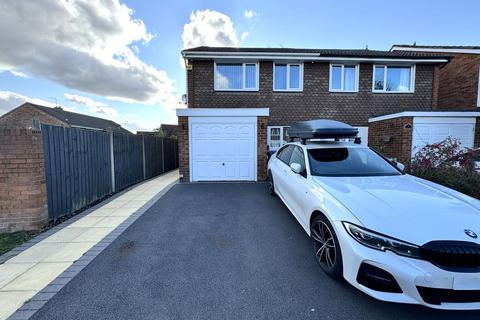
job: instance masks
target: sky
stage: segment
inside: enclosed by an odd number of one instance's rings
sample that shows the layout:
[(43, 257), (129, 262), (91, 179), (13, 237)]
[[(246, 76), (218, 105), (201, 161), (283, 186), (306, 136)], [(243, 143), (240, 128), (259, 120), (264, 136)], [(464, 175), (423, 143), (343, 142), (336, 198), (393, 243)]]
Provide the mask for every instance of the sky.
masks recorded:
[(37, 0), (33, 1), (1, 0), (0, 5), (0, 115), (27, 101), (50, 106), (60, 105), (68, 110), (114, 120), (131, 131), (155, 129), (162, 123), (176, 123), (175, 109), (185, 107), (181, 102), (181, 97), (186, 91), (185, 71), (180, 53), (181, 49), (204, 45), (217, 46), (318, 48), (363, 48), (389, 50), (392, 44), (447, 45), (480, 45), (480, 0), (446, 1), (442, 0), (364, 1), (359, 0), (273, 1), (198, 1), (178, 0), (174, 1), (120, 0)]

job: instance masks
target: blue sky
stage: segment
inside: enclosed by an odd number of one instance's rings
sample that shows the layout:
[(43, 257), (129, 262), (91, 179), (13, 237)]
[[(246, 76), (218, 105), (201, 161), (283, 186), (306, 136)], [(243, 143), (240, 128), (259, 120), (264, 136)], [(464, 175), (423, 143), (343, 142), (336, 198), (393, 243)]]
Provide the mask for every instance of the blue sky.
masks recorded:
[[(324, 48), (364, 48), (388, 50), (393, 43), (408, 43), (446, 45), (480, 45), (480, 1), (343, 1), (190, 1), (109, 0), (102, 4), (93, 4), (86, 0), (78, 0), (67, 3), (60, 0), (38, 0), (31, 2), (4, 0), (0, 6), (0, 115), (26, 99), (51, 104), (57, 103), (79, 112), (112, 119), (133, 130), (150, 129), (162, 123), (175, 123), (174, 109), (180, 106), (180, 97), (185, 91), (185, 72), (180, 63), (180, 49), (190, 45), (217, 45)], [(222, 34), (223, 43), (216, 40), (218, 33)], [(57, 21), (56, 26), (51, 26), (51, 21)], [(25, 16), (34, 17), (32, 21)]]

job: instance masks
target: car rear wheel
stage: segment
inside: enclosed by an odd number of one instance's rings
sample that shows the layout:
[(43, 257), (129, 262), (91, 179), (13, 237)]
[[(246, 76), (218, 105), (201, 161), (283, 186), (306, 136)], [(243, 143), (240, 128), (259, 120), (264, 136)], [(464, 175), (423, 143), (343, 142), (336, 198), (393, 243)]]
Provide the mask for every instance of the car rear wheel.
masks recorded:
[(272, 171), (268, 171), (268, 187), (270, 195), (275, 196), (276, 194), (274, 185), (273, 176), (271, 172)]
[(313, 240), (313, 244), (315, 256), (317, 262), (323, 271), (333, 278), (341, 278), (343, 273), (343, 268), (341, 252), (337, 237), (333, 228), (327, 218), (322, 215), (318, 215), (313, 221), (311, 227), (311, 236)]

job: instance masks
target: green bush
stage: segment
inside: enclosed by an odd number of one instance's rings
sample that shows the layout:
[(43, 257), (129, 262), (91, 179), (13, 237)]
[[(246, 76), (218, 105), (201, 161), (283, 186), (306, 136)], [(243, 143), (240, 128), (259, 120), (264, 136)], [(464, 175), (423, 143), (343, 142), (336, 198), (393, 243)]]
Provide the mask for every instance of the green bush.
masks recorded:
[(473, 155), (475, 154), (470, 150), (462, 149), (458, 141), (448, 137), (447, 139), (439, 143), (427, 145), (418, 151), (413, 159), (410, 168), (410, 173), (421, 178), (440, 184), (476, 198), (480, 200), (480, 173), (475, 170)]

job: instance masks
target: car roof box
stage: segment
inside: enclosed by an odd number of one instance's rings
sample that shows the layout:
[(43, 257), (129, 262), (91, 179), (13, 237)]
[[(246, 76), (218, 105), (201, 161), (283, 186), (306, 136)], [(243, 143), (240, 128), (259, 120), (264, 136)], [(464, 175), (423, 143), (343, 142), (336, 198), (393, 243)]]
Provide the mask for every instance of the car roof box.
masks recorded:
[(336, 139), (355, 138), (358, 133), (358, 129), (351, 126), (345, 123), (332, 120), (320, 119), (318, 120), (304, 121), (298, 122), (294, 124), (290, 127), (288, 132), (291, 139), (298, 138), (304, 141), (310, 139)]

